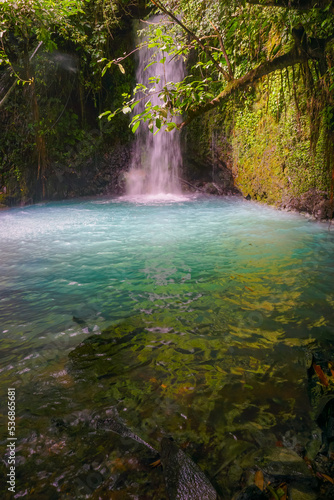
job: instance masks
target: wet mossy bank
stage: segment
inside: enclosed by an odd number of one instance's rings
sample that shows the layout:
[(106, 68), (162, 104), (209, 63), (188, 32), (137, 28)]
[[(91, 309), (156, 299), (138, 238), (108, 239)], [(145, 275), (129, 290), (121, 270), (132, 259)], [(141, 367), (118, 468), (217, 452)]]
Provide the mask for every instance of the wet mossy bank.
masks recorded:
[(231, 181), (226, 173), (230, 172), (234, 185), (246, 198), (273, 205), (280, 209), (293, 210), (306, 213), (317, 219), (327, 219), (333, 216), (333, 182), (332, 178), (334, 155), (333, 151), (334, 135), (333, 107), (332, 96), (323, 89), (313, 89), (309, 91), (302, 78), (303, 68), (292, 71), (277, 72), (265, 78), (257, 85), (231, 100), (221, 110), (213, 110), (190, 124), (185, 134), (185, 170), (187, 175), (194, 180), (204, 179), (214, 183), (223, 190), (231, 187)]

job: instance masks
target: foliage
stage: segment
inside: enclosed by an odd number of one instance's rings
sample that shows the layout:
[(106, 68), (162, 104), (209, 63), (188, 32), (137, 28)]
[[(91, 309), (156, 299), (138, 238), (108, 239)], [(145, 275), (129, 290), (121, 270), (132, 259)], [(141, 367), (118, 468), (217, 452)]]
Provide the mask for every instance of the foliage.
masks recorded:
[[(215, 107), (221, 109), (225, 129), (232, 130), (235, 123), (231, 106), (237, 109), (239, 152), (248, 149), (255, 151), (251, 143), (257, 139), (258, 120), (265, 120), (251, 110), (255, 82), (259, 81), (266, 93), (263, 77), (273, 73), (273, 81), (279, 80), (279, 72), (292, 65), (303, 82), (307, 104), (295, 103), (291, 84), (297, 77), (290, 72), (290, 83), (283, 74), (284, 85), (279, 85), (279, 94), (269, 99), (269, 107), (279, 101), (279, 107), (266, 122), (273, 134), (287, 105), (296, 116), (292, 120), (303, 124), (303, 147), (281, 148), (279, 152), (290, 150), (290, 164), (297, 170), (310, 158), (306, 144), (310, 140), (316, 163), (327, 162), (330, 140), (329, 131), (333, 131), (333, 9), (328, 1), (316, 3), (311, 0), (300, 11), (296, 0), (287, 7), (279, 6), (284, 2), (261, 2), (240, 0), (226, 1), (179, 0), (151, 1), (151, 11), (162, 14), (160, 25), (150, 25), (142, 32), (146, 39), (133, 51), (130, 20), (135, 9), (141, 2), (126, 0), (64, 0), (57, 2), (50, 0), (12, 0), (0, 3), (0, 26), (2, 90), (0, 105), (6, 117), (1, 125), (1, 148), (2, 184), (9, 186), (12, 193), (25, 188), (31, 176), (29, 192), (37, 177), (40, 183), (52, 173), (53, 165), (65, 169), (79, 158), (77, 149), (83, 145), (89, 129), (99, 129), (105, 142), (128, 141), (131, 134), (127, 124), (134, 133), (143, 121), (153, 134), (162, 129), (169, 131), (182, 127)], [(188, 76), (182, 82), (159, 82), (159, 77), (152, 78), (149, 85), (134, 81), (134, 53), (147, 44), (154, 54), (159, 54), (157, 68), (165, 66), (170, 58), (179, 57), (187, 60)], [(246, 105), (249, 135), (244, 135), (238, 105)], [(16, 136), (6, 115), (14, 110), (17, 132)], [(154, 92), (159, 94), (160, 104), (153, 105), (150, 98)], [(289, 135), (300, 125), (291, 125), (291, 130), (284, 126), (284, 131)], [(31, 84), (18, 90), (14, 82)], [(145, 108), (137, 112), (139, 101), (145, 101)], [(83, 148), (86, 155), (94, 154), (91, 147)], [(61, 61), (61, 57), (71, 59), (67, 67)], [(8, 141), (11, 136), (14, 144), (11, 150)], [(210, 129), (210, 117), (204, 120)], [(97, 121), (98, 115), (109, 119)]]
[[(39, 42), (43, 42), (45, 49), (51, 51), (55, 49), (56, 45), (53, 38), (57, 26), (66, 25), (69, 17), (75, 15), (79, 12), (82, 12), (83, 0), (61, 0), (59, 3), (52, 0), (35, 0), (31, 1), (25, 0), (13, 0), (6, 2), (2, 2), (0, 10), (0, 24), (2, 48), (0, 63), (9, 64), (13, 72), (21, 82), (25, 82), (26, 74), (22, 77), (14, 70), (13, 63), (11, 59), (15, 52), (10, 46), (10, 42), (14, 36), (16, 48), (23, 44), (23, 51), (27, 54), (32, 48), (37, 47)], [(6, 45), (9, 45), (8, 50)]]
[[(127, 123), (120, 119), (116, 123), (107, 126), (95, 121), (102, 104), (118, 103), (120, 97), (118, 92), (122, 87), (124, 92), (132, 87), (132, 61), (125, 62), (126, 74), (122, 81), (116, 81), (115, 75), (102, 75), (102, 66), (99, 60), (102, 56), (114, 56), (129, 49), (131, 39), (125, 42), (122, 31), (127, 24), (126, 2), (107, 2), (100, 0), (66, 0), (59, 2), (48, 0), (21, 0), (0, 3), (0, 25), (1, 47), (0, 66), (1, 86), (0, 105), (3, 117), (0, 127), (1, 142), (0, 155), (0, 185), (6, 186), (6, 194), (2, 197), (12, 203), (21, 199), (36, 200), (52, 194), (52, 178), (60, 176), (71, 168), (80, 170), (79, 157), (84, 164), (101, 146), (101, 140), (90, 141), (91, 130), (104, 132), (106, 144), (111, 137), (116, 141), (124, 130), (127, 138)], [(29, 83), (22, 89), (15, 85)]]
[[(154, 26), (147, 29), (148, 44), (153, 50), (163, 52), (160, 62), (165, 65), (166, 59), (179, 55), (195, 62), (189, 67), (188, 76), (181, 82), (168, 82), (159, 92), (161, 106), (152, 106), (149, 95), (156, 90), (156, 81), (152, 81), (151, 88), (137, 86), (134, 93), (141, 91), (142, 99), (146, 99), (145, 110), (132, 118), (131, 126), (135, 130), (139, 121), (147, 122), (153, 132), (153, 125), (159, 130), (163, 124), (168, 131), (172, 128), (170, 123), (174, 122), (176, 127), (181, 128), (195, 117), (219, 105), (233, 93), (243, 89), (247, 91), (254, 81), (272, 72), (313, 58), (323, 80), (330, 72), (325, 63), (325, 51), (327, 42), (333, 38), (333, 18), (329, 2), (324, 9), (313, 8), (305, 12), (289, 8), (265, 7), (238, 1), (218, 3), (214, 1), (205, 2), (197, 0), (189, 2), (181, 0), (176, 3), (171, 1), (161, 2), (151, 0), (163, 15), (160, 26)], [(121, 112), (126, 113), (138, 104), (138, 99), (135, 94), (131, 99), (127, 95), (122, 107), (113, 112), (105, 112), (100, 116), (107, 116), (109, 120), (116, 114)], [(181, 115), (184, 119), (181, 124), (174, 118)], [(118, 61), (109, 61), (108, 68)]]
[[(238, 109), (235, 113), (235, 126), (232, 144), (234, 153), (234, 170), (237, 181), (245, 194), (250, 194), (253, 198), (266, 201), (270, 203), (281, 203), (284, 197), (298, 196), (311, 189), (325, 192), (329, 192), (330, 187), (327, 167), (324, 161), (326, 126), (322, 120), (319, 126), (319, 137), (314, 153), (310, 155), (310, 121), (305, 111), (307, 106), (304, 89), (301, 83), (297, 88), (298, 100), (296, 105), (293, 94), (288, 92), (288, 73), (283, 76), (279, 74), (270, 77), (259, 86), (256, 94), (248, 99), (244, 107)], [(300, 108), (305, 110), (300, 116)], [(292, 78), (292, 71), (290, 71), (290, 81)]]

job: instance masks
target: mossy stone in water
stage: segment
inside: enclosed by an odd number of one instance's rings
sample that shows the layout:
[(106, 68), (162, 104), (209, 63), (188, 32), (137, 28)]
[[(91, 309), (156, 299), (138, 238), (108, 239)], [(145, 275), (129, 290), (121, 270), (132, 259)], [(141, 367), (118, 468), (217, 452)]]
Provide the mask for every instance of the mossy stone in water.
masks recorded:
[(272, 476), (282, 476), (286, 478), (293, 478), (307, 481), (308, 480), (312, 481), (313, 477), (305, 462), (298, 454), (291, 450), (283, 448), (274, 448), (269, 451), (265, 459), (266, 464), (263, 467), (264, 472)]

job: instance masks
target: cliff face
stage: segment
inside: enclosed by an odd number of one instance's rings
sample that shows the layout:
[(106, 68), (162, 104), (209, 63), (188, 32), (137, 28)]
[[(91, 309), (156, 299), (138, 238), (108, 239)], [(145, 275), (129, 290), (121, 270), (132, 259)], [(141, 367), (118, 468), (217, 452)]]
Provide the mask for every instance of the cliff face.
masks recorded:
[(326, 106), (321, 101), (321, 96), (310, 96), (301, 81), (298, 86), (293, 81), (292, 71), (283, 75), (275, 74), (258, 86), (252, 97), (242, 109), (236, 111), (232, 141), (233, 155), (233, 170), (236, 181), (243, 193), (249, 194), (252, 198), (282, 207), (306, 211), (318, 218), (328, 218), (331, 212), (330, 203), (331, 179), (332, 131), (326, 120)]

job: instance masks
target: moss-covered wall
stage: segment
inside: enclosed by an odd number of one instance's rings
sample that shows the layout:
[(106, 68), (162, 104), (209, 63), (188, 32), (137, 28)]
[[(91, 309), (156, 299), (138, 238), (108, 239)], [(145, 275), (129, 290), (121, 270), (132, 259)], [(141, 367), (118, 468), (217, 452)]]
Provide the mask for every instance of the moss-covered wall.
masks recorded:
[(281, 204), (289, 197), (297, 197), (310, 190), (315, 190), (329, 193), (330, 187), (330, 174), (326, 160), (326, 128), (320, 110), (317, 118), (318, 138), (313, 144), (311, 140), (312, 129), (311, 118), (307, 109), (307, 97), (302, 95), (302, 85), (293, 90), (288, 83), (293, 81), (292, 74), (285, 73), (276, 73), (267, 78), (257, 86), (256, 91), (252, 93), (243, 106), (236, 110), (232, 137), (233, 159), (233, 170), (237, 184), (243, 193), (248, 194), (253, 198), (271, 203)]
[(264, 78), (254, 86), (235, 96), (220, 109), (214, 110), (191, 123), (187, 132), (185, 174), (196, 179), (200, 175), (220, 183), (220, 176), (226, 167), (232, 172), (235, 185), (244, 196), (281, 207), (307, 211), (318, 217), (329, 217), (332, 210), (330, 204), (333, 155), (333, 134), (328, 118), (334, 112), (330, 102), (326, 102), (322, 89), (307, 89), (302, 68), (296, 68), (277, 72)]

